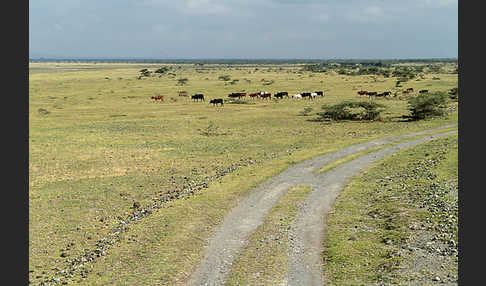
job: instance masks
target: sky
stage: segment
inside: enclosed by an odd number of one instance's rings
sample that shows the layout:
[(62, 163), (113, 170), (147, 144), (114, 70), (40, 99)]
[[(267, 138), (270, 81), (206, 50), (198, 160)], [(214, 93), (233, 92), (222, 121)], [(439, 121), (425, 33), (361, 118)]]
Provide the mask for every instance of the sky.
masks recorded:
[(65, 58), (218, 59), (387, 59), (410, 58), (458, 58), (458, 0), (252, 0), (42, 0), (29, 0), (29, 58)]

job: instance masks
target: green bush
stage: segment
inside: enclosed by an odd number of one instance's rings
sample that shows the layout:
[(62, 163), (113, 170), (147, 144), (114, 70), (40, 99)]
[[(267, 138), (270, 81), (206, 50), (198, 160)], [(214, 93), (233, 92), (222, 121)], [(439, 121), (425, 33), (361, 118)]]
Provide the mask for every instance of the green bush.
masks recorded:
[(453, 101), (457, 102), (458, 100), (459, 95), (458, 92), (458, 88), (456, 87), (457, 88), (452, 88), (448, 93), (448, 97)]
[(322, 108), (325, 111), (316, 114), (319, 115), (321, 120), (375, 120), (379, 118), (380, 113), (384, 110), (385, 106), (383, 104), (379, 104), (375, 102), (365, 101), (355, 102), (349, 101), (345, 101), (334, 105), (323, 105)]
[(447, 97), (446, 93), (442, 92), (434, 92), (436, 93), (422, 94), (415, 97), (408, 98), (409, 109), (411, 113), (410, 117), (414, 120), (418, 120), (436, 116), (441, 116), (445, 114), (445, 110), (447, 102)]

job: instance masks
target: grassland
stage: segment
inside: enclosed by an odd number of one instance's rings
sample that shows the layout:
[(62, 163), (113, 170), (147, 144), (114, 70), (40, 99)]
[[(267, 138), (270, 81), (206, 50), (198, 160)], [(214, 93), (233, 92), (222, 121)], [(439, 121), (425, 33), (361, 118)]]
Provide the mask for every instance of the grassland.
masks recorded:
[[(178, 198), (142, 220), (132, 223), (107, 253), (86, 264), (86, 274), (63, 277), (67, 281), (102, 285), (108, 281), (122, 285), (144, 284), (157, 285), (157, 280), (172, 284), (182, 283), (201, 255), (199, 251), (211, 229), (249, 188), (296, 162), (352, 144), (392, 134), (401, 134), (430, 128), (457, 121), (457, 110), (446, 117), (427, 121), (403, 122), (399, 116), (408, 113), (406, 101), (397, 98), (377, 100), (388, 106), (381, 122), (340, 122), (329, 124), (312, 121), (322, 104), (357, 98), (356, 91), (362, 89), (382, 91), (395, 89), (395, 79), (367, 76), (344, 76), (331, 72), (321, 73), (301, 72), (299, 66), (262, 65), (257, 67), (240, 67), (236, 65), (209, 65), (198, 67), (191, 64), (170, 64), (172, 75), (138, 78), (140, 69), (156, 70), (160, 64), (113, 64), (31, 63), (29, 80), (29, 264), (31, 281), (36, 282), (56, 275), (84, 253), (95, 248), (100, 239), (106, 238), (124, 219), (135, 211), (134, 202), (145, 208), (163, 197)], [(243, 100), (248, 104), (227, 104), (223, 107), (214, 107), (208, 104), (210, 98), (224, 98), (228, 93), (240, 91), (255, 92), (260, 90), (287, 91), (291, 94), (303, 91), (324, 90), (326, 95), (313, 101), (284, 99), (280, 101)], [(404, 87), (442, 91), (457, 86), (457, 74), (426, 74), (424, 80), (405, 82)], [(195, 102), (177, 95), (179, 90), (206, 94), (206, 102)], [(217, 78), (225, 74), (238, 81), (231, 85)], [(154, 95), (165, 95), (165, 102), (155, 102), (149, 98)], [(309, 116), (298, 116), (306, 106), (313, 109)], [(182, 87), (177, 85), (178, 78), (188, 78), (188, 83)], [(273, 85), (263, 85), (273, 80)], [(189, 192), (196, 186), (204, 186)], [(439, 75), (440, 80), (431, 80)]]
[(448, 285), (457, 285), (458, 269), (457, 235), (458, 179), (457, 135), (429, 142), (393, 155), (381, 162), (375, 164), (351, 182), (338, 197), (333, 212), (329, 217), (328, 234), (325, 255), (325, 271), (329, 285), (376, 285), (380, 284), (407, 285), (432, 285), (444, 283)]

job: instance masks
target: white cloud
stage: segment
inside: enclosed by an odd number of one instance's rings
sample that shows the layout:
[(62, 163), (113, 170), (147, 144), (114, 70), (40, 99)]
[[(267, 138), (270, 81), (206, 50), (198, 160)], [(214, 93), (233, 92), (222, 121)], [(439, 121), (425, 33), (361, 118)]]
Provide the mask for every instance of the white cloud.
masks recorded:
[(206, 15), (226, 13), (230, 11), (228, 7), (216, 2), (217, 1), (211, 0), (186, 0), (184, 4), (184, 12), (189, 13), (187, 14)]
[(349, 11), (346, 16), (347, 19), (352, 22), (365, 23), (375, 23), (382, 22), (386, 21), (389, 17), (385, 14), (385, 12), (382, 7), (374, 6), (369, 6), (363, 9)]
[(372, 6), (365, 8), (363, 12), (364, 15), (374, 17), (379, 17), (384, 15), (383, 9), (380, 7), (375, 6)]
[(457, 5), (458, 1), (456, 0), (423, 0), (426, 5), (431, 6), (442, 6)]

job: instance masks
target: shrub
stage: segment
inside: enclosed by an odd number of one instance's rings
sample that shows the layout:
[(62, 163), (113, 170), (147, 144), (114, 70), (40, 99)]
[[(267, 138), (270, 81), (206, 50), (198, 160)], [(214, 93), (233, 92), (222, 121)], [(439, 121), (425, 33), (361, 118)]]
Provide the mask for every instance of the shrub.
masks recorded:
[(166, 66), (164, 66), (160, 68), (155, 71), (155, 73), (163, 74), (167, 72), (167, 70), (168, 72), (170, 68)]
[(374, 120), (378, 119), (380, 114), (383, 110), (385, 106), (381, 104), (375, 102), (361, 101), (359, 102), (345, 101), (334, 105), (323, 105), (322, 108), (325, 111), (316, 114), (320, 116), (321, 121), (322, 120)]
[(447, 101), (447, 95), (443, 92), (434, 92), (436, 93), (422, 94), (415, 97), (408, 98), (409, 109), (411, 113), (411, 119), (418, 120), (436, 116), (441, 116), (445, 114), (445, 109)]
[(217, 78), (220, 80), (224, 81), (228, 81), (232, 78), (228, 75), (222, 75)]
[(38, 113), (42, 115), (46, 115), (50, 113), (51, 112), (46, 109), (40, 108), (38, 109)]
[(308, 116), (313, 109), (314, 108), (309, 107), (305, 107), (304, 110), (299, 113), (299, 115), (304, 116)]
[(147, 77), (150, 76), (151, 73), (152, 72), (147, 69), (145, 68), (139, 71), (141, 73), (140, 77), (145, 76)]
[(458, 101), (458, 96), (459, 98), (458, 92), (458, 88), (452, 88), (448, 93), (448, 97), (452, 100), (456, 102)]
[(183, 85), (187, 84), (188, 80), (188, 78), (180, 78), (177, 80), (177, 84), (182, 86)]

